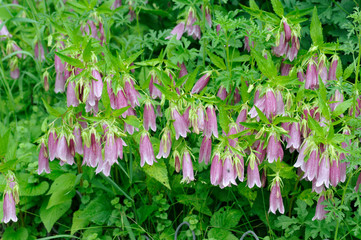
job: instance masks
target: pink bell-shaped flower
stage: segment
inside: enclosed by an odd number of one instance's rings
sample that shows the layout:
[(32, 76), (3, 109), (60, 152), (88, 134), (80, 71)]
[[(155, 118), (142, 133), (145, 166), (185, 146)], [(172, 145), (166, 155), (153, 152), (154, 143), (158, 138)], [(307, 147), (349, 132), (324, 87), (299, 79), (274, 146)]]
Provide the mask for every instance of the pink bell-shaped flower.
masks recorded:
[(147, 132), (143, 132), (141, 137), (140, 140), (139, 149), (141, 158), (141, 162), (140, 164), (142, 168), (146, 162), (149, 165), (153, 165), (153, 162), (156, 162), (154, 154), (153, 146), (152, 145), (149, 138), (149, 134)]
[(235, 181), (237, 177), (237, 172), (234, 170), (236, 170), (230, 153), (226, 153), (225, 159), (223, 165), (222, 180), (220, 184), (221, 189), (222, 188), (231, 186), (231, 184), (236, 185), (237, 185), (236, 181)]
[(269, 163), (271, 163), (278, 160), (282, 162), (284, 154), (281, 143), (277, 138), (275, 135), (275, 133), (274, 133), (270, 136), (269, 141), (267, 147), (267, 158)]
[(285, 37), (285, 41), (288, 42), (291, 40), (292, 32), (290, 27), (289, 24), (288, 24), (286, 19), (284, 19), (283, 22)]
[(101, 76), (97, 69), (93, 69), (92, 71), (92, 75), (95, 80), (92, 80), (92, 83), (94, 95), (97, 100), (101, 100), (100, 99), (102, 95), (103, 88), (103, 84)]
[(49, 162), (48, 154), (47, 149), (44, 143), (41, 143), (41, 147), (39, 152), (38, 165), (38, 172), (39, 176), (44, 170), (46, 173), (50, 173)]
[(194, 181), (194, 175), (192, 162), (191, 157), (188, 151), (186, 149), (183, 154), (182, 166), (183, 174), (183, 178), (181, 182), (183, 183), (184, 182), (189, 183), (192, 181)]
[(281, 57), (282, 56), (286, 53), (287, 49), (288, 43), (285, 39), (285, 34), (282, 32), (281, 31), (279, 38), (278, 45), (274, 47), (273, 48), (273, 52), (277, 57)]
[(176, 39), (179, 40), (180, 40), (185, 30), (185, 23), (183, 22), (181, 22), (175, 26), (171, 32), (171, 35), (167, 37), (166, 38), (166, 39), (170, 39), (173, 35), (176, 35)]
[(312, 222), (313, 221), (317, 219), (318, 220), (322, 220), (326, 218), (326, 215), (327, 211), (325, 209), (326, 206), (323, 204), (325, 200), (325, 196), (323, 195), (321, 195), (318, 200), (316, 208), (315, 216), (312, 218)]
[(49, 134), (48, 141), (48, 145), (49, 155), (50, 161), (53, 161), (57, 156), (57, 146), (58, 142), (57, 135), (55, 131), (51, 131)]
[(249, 188), (253, 188), (254, 186), (255, 185), (259, 187), (260, 189), (261, 185), (260, 176), (258, 168), (258, 164), (255, 156), (254, 153), (250, 153), (252, 154), (249, 157), (249, 161), (247, 169), (247, 184)]
[(290, 137), (291, 138), (287, 138), (287, 144), (286, 148), (288, 148), (292, 147), (295, 149), (299, 149), (299, 148), (301, 144), (301, 137), (300, 124), (295, 122), (294, 122), (289, 125), (289, 129), (288, 133)]
[(276, 214), (277, 209), (281, 214), (284, 214), (284, 208), (283, 201), (280, 188), (280, 179), (277, 175), (276, 177), (273, 181), (271, 188), (270, 198), (269, 202), (270, 206), (269, 208), (269, 212), (271, 212), (274, 214)]
[(152, 104), (150, 101), (147, 101), (144, 106), (144, 112), (143, 119), (144, 117), (143, 123), (145, 130), (147, 130), (148, 131), (150, 127), (153, 131), (156, 131), (156, 118), (153, 105)]
[(183, 116), (179, 114), (178, 110), (176, 108), (172, 108), (171, 111), (173, 121), (173, 125), (175, 129), (176, 135), (176, 140), (178, 140), (180, 135), (181, 136), (184, 138), (187, 137), (187, 133), (190, 132), (187, 122), (184, 120)]
[(217, 95), (220, 99), (224, 101), (227, 97), (228, 95), (228, 94), (225, 87), (221, 85), (221, 86), (218, 91)]
[(311, 181), (316, 178), (318, 172), (319, 162), (320, 157), (319, 156), (318, 151), (317, 149), (313, 149), (311, 152), (309, 157), (306, 163), (305, 169), (305, 173), (304, 177)]
[(328, 80), (337, 80), (336, 77), (336, 73), (339, 57), (336, 55), (335, 54), (332, 58), (332, 59), (328, 75)]
[(210, 138), (212, 135), (213, 133), (214, 137), (218, 138), (218, 132), (217, 117), (215, 112), (215, 108), (211, 105), (208, 105), (206, 112), (207, 117), (205, 122), (204, 135), (208, 138)]
[(305, 89), (310, 89), (314, 90), (319, 88), (318, 76), (316, 64), (312, 61), (311, 60), (308, 64), (306, 75), (305, 85)]
[(204, 137), (201, 144), (200, 148), (199, 157), (199, 163), (203, 162), (204, 161), (207, 166), (210, 160), (212, 148), (212, 142), (211, 138), (207, 138), (205, 135)]
[(203, 75), (196, 83), (193, 87), (191, 91), (191, 94), (196, 94), (202, 91), (207, 85), (210, 79), (210, 75), (211, 74), (207, 73)]
[(329, 187), (330, 177), (330, 166), (328, 153), (324, 152), (321, 157), (321, 160), (320, 165), (318, 169), (318, 172), (316, 180), (316, 187), (319, 187), (323, 185), (327, 188)]
[(76, 96), (76, 92), (75, 90), (76, 86), (75, 82), (69, 82), (68, 86), (67, 87), (67, 107), (73, 106), (76, 107), (79, 105), (79, 101)]
[(139, 93), (138, 92), (134, 87), (134, 81), (130, 78), (128, 78), (125, 82), (124, 91), (125, 89), (126, 96), (130, 103), (133, 108), (137, 105), (138, 106), (140, 106), (138, 98), (140, 97)]
[(170, 154), (171, 146), (172, 142), (171, 141), (170, 129), (169, 131), (168, 127), (164, 130), (159, 147), (159, 152), (157, 156), (157, 159), (164, 158), (168, 158), (169, 154)]
[(161, 85), (160, 84), (160, 83), (158, 79), (155, 75), (153, 75), (152, 73), (151, 78), (149, 85), (149, 90), (150, 94), (153, 99), (159, 98), (160, 99), (162, 98), (162, 94), (160, 90), (154, 85), (155, 84), (153, 83)]
[(210, 180), (212, 185), (216, 186), (220, 184), (222, 180), (222, 176), (223, 170), (222, 161), (220, 157), (220, 153), (218, 152), (216, 152), (213, 157), (211, 166), (210, 175)]
[(3, 216), (2, 223), (3, 221), (6, 225), (11, 219), (13, 222), (17, 222), (18, 220), (17, 216), (16, 215), (16, 210), (15, 203), (12, 192), (10, 191), (6, 191), (4, 195), (3, 206)]
[(82, 155), (83, 153), (83, 147), (81, 134), (81, 130), (80, 126), (75, 126), (75, 129), (74, 127), (73, 133), (75, 141), (75, 152)]

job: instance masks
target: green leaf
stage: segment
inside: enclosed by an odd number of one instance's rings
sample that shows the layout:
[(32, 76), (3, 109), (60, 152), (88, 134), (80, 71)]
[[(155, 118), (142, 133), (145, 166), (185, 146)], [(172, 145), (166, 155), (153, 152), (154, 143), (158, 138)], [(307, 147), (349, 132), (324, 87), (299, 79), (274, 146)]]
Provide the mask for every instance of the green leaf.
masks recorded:
[(109, 217), (110, 217), (113, 210), (113, 208), (111, 204), (109, 199), (108, 199), (104, 196), (99, 196), (91, 201), (86, 207), (83, 212), (82, 217), (88, 219), (96, 224), (101, 225), (108, 221)]
[(253, 16), (259, 19), (264, 22), (269, 22), (275, 24), (279, 24), (280, 20), (280, 18), (275, 15), (275, 14), (264, 11), (257, 8), (252, 8), (245, 6), (241, 4), (239, 5), (248, 13), (252, 16)]
[(155, 85), (162, 93), (163, 94), (164, 94), (167, 99), (171, 100), (175, 100), (179, 98), (179, 95), (172, 91), (167, 89), (167, 88), (158, 84), (154, 83), (154, 87)]
[(134, 63), (135, 60), (142, 54), (144, 50), (141, 50), (137, 52), (128, 57), (127, 60), (128, 64)]
[(143, 168), (144, 172), (149, 176), (152, 177), (169, 189), (171, 189), (170, 184), (169, 186), (169, 181), (167, 168), (163, 160), (164, 159), (160, 159), (159, 161), (158, 159), (158, 163), (156, 163), (151, 166), (146, 164)]
[(310, 28), (310, 34), (314, 45), (318, 46), (323, 44), (323, 33), (322, 26), (317, 13), (317, 10), (316, 5), (313, 10), (313, 11)]
[(283, 215), (281, 217), (280, 215), (277, 219), (275, 226), (279, 228), (286, 229), (290, 227), (291, 225), (295, 224), (299, 224), (299, 220), (297, 218), (293, 217), (291, 218), (287, 216)]
[(84, 69), (84, 66), (82, 62), (78, 59), (72, 58), (62, 54), (63, 53), (57, 52), (54, 53), (59, 56), (59, 57), (62, 61), (66, 62), (71, 65), (78, 68)]
[(91, 60), (92, 53), (91, 55), (92, 47), (92, 38), (90, 38), (83, 52), (83, 60), (86, 62), (92, 61)]
[(199, 68), (199, 66), (197, 66), (197, 67), (191, 74), (187, 74), (187, 79), (185, 85), (185, 91), (188, 92), (191, 90), (194, 84), (195, 80), (196, 79)]
[(72, 235), (77, 232), (77, 231), (82, 229), (86, 227), (89, 223), (89, 218), (88, 220), (87, 216), (84, 216), (84, 211), (82, 210), (77, 210), (79, 211), (75, 211), (73, 215), (71, 230), (71, 235)]
[(227, 134), (229, 130), (229, 120), (227, 112), (223, 107), (220, 107), (219, 116), (219, 123), (223, 131), (224, 130)]
[(208, 233), (208, 238), (210, 239), (214, 239), (231, 240), (238, 240), (238, 238), (236, 237), (228, 230), (216, 228), (212, 228)]
[(51, 187), (48, 193), (46, 194), (48, 195), (52, 194), (58, 191), (69, 191), (73, 189), (75, 185), (76, 180), (76, 176), (74, 174), (70, 173), (65, 173), (56, 178), (51, 186)]
[(29, 184), (31, 183), (26, 182), (23, 184), (19, 182), (20, 190), (20, 196), (39, 196), (45, 194), (46, 191), (48, 190), (49, 186), (48, 182), (44, 181), (43, 182), (34, 184)]
[(257, 112), (259, 117), (260, 117), (261, 121), (267, 124), (270, 124), (269, 120), (267, 118), (261, 110), (256, 106), (254, 106)]
[(242, 216), (242, 212), (241, 211), (237, 209), (233, 209), (226, 207), (225, 208), (221, 208), (220, 210), (213, 214), (210, 221), (211, 225), (215, 227), (224, 228), (229, 229), (237, 226)]
[(196, 194), (191, 195), (189, 194), (180, 194), (176, 196), (178, 201), (183, 204), (190, 206), (193, 206), (195, 210), (208, 216), (212, 216), (212, 213), (206, 204), (209, 199), (207, 201), (207, 196), (203, 194), (204, 195)]
[[(354, 62), (350, 64), (345, 70), (343, 74), (343, 80), (347, 80), (351, 75), (354, 72), (355, 68), (355, 62)], [(339, 62), (338, 65), (340, 64)]]
[(207, 54), (209, 55), (211, 62), (219, 68), (223, 70), (226, 70), (227, 68), (225, 64), (223, 59), (207, 50)]
[(70, 200), (72, 200), (75, 195), (75, 190), (71, 190), (69, 191), (65, 190), (61, 190), (53, 193), (50, 198), (48, 203), (47, 208), (48, 209), (56, 205), (58, 205)]
[(290, 117), (286, 117), (281, 116), (277, 117), (273, 122), (273, 125), (276, 125), (280, 123), (291, 122), (298, 122), (298, 120), (294, 118)]
[(126, 123), (134, 127), (139, 129), (141, 125), (140, 121), (139, 120), (136, 116), (130, 115), (128, 115), (124, 120)]
[(42, 100), (46, 109), (48, 113), (56, 117), (61, 117), (62, 114), (55, 109), (50, 106), (44, 99), (43, 97)]
[(323, 130), (322, 128), (317, 121), (315, 121), (309, 114), (308, 118), (308, 122), (310, 129), (315, 131), (317, 136), (324, 136)]
[(1, 133), (2, 135), (0, 137), (0, 158), (4, 157), (6, 155), (9, 143), (10, 131), (8, 128), (5, 133)]
[(12, 227), (7, 227), (5, 230), (4, 234), (3, 232), (2, 240), (24, 240), (28, 239), (28, 231), (27, 229), (23, 227), (19, 228), (15, 231)]
[(284, 13), (284, 9), (281, 2), (278, 0), (271, 0), (271, 3), (274, 11), (279, 17), (283, 17)]
[(259, 10), (259, 8), (256, 2), (254, 1), (256, 0), (249, 0), (249, 5), (251, 9)]
[(46, 208), (48, 204), (48, 200), (44, 201), (40, 209), (40, 217), (44, 225), (48, 232), (50, 232), (52, 228), (56, 221), (62, 217), (71, 206), (71, 200), (69, 200), (59, 205), (54, 206), (49, 209)]
[(112, 112), (112, 116), (117, 117), (118, 117), (128, 110), (130, 107), (131, 106), (129, 106), (119, 109), (116, 110)]
[(336, 117), (337, 116), (341, 115), (343, 113), (349, 108), (350, 108), (353, 102), (353, 99), (349, 99), (349, 100), (343, 102), (338, 105), (332, 113), (332, 115)]
[(277, 70), (272, 60), (271, 55), (272, 54), (267, 53), (267, 59), (263, 56), (256, 50), (252, 49), (251, 53), (254, 56), (257, 63), (257, 65), (261, 72), (267, 77), (271, 79), (272, 79), (277, 76)]
[(320, 108), (322, 113), (328, 121), (330, 118), (330, 111), (329, 106), (330, 105), (326, 104), (327, 100), (327, 92), (325, 87), (320, 77), (319, 80), (319, 89), (317, 92)]

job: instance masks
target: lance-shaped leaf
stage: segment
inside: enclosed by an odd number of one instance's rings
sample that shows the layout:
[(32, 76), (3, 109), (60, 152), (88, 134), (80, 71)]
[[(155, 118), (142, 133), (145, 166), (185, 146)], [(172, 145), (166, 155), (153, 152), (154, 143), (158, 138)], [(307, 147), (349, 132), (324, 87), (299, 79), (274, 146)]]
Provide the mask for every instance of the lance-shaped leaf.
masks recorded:
[(59, 52), (55, 52), (56, 55), (60, 57), (59, 58), (63, 61), (66, 62), (71, 65), (75, 67), (83, 69), (84, 67), (83, 63), (78, 59), (72, 58), (62, 54)]
[(281, 2), (278, 0), (271, 0), (271, 3), (274, 11), (279, 17), (283, 17), (284, 13), (284, 9)]
[(208, 54), (211, 60), (211, 62), (219, 68), (223, 70), (226, 70), (227, 68), (225, 64), (223, 59), (207, 50), (207, 54)]
[(272, 79), (277, 76), (277, 70), (272, 60), (271, 55), (272, 54), (267, 53), (267, 59), (257, 51), (252, 49), (251, 54), (255, 57), (258, 67), (263, 74), (267, 77), (271, 79)]
[(330, 118), (330, 112), (329, 105), (326, 104), (327, 100), (327, 94), (326, 89), (323, 83), (321, 77), (319, 80), (319, 90), (317, 92), (319, 102), (322, 113), (328, 121)]
[(322, 26), (317, 13), (317, 10), (316, 5), (313, 10), (313, 13), (310, 28), (310, 33), (313, 44), (318, 46), (323, 44), (323, 39)]

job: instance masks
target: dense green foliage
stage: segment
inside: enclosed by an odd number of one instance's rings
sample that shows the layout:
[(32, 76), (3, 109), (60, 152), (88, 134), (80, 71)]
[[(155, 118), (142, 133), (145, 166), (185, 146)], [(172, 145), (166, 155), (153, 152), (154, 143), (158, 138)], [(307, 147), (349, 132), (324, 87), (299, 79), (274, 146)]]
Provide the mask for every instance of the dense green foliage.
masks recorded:
[[(25, 0), (14, 1), (0, 0), (0, 30), (6, 28), (9, 34), (0, 31), (0, 193), (13, 193), (16, 204), (17, 222), (1, 223), (0, 232), (1, 239), (51, 239), (52, 235), (60, 239), (143, 239), (174, 239), (177, 226), (186, 220), (191, 227), (183, 226), (177, 239), (192, 239), (192, 230), (198, 239), (239, 239), (247, 230), (252, 230), (262, 239), (361, 239), (361, 196), (358, 188), (361, 159), (361, 99), (360, 68), (361, 14), (358, 1), (306, 0), (238, 1), (188, 0), (150, 1), (134, 0), (51, 0), (47, 1)], [(337, 155), (336, 164), (344, 164), (346, 179), (331, 184), (318, 193), (304, 177), (307, 172), (294, 167), (302, 148), (287, 147), (289, 132), (283, 128), (285, 123), (299, 123), (306, 129), (302, 139), (313, 143), (332, 160)], [(199, 106), (208, 113), (208, 109), (216, 109), (218, 125), (217, 135), (210, 133), (212, 157), (220, 153), (224, 165), (228, 156), (232, 156), (232, 166), (237, 164), (236, 155), (242, 157), (242, 175), (237, 168), (233, 181), (238, 176), (237, 185), (213, 184), (210, 160), (199, 161), (203, 137), (196, 128), (193, 109)], [(84, 155), (74, 151), (75, 129), (82, 129), (83, 147), (94, 146), (92, 136), (102, 142), (100, 153), (103, 157), (108, 153), (105, 147), (110, 136), (124, 140), (122, 155), (107, 174), (105, 169), (91, 167)], [(42, 154), (49, 158), (49, 135), (56, 133), (59, 140), (65, 135), (68, 146), (73, 145), (73, 165), (59, 156), (49, 163), (50, 173), (38, 166)], [(336, 58), (335, 78), (325, 83), (320, 78), (315, 87), (309, 87), (299, 80), (298, 71), (306, 72), (314, 61), (320, 69), (322, 58), (328, 72)], [(300, 40), (295, 59), (275, 51), (285, 30), (284, 19), (292, 27), (292, 36)], [(269, 114), (256, 103), (256, 94), (267, 96), (271, 88), (274, 97), (283, 96), (286, 114)], [(169, 156), (148, 161), (140, 146), (148, 138), (156, 156), (168, 131), (173, 144)], [(129, 106), (115, 107), (110, 88), (116, 93), (132, 81), (139, 96)], [(274, 161), (251, 158), (267, 148), (273, 138), (282, 141), (282, 157)], [(184, 116), (187, 110), (193, 131), (180, 137), (175, 125), (174, 109)], [(270, 205), (270, 193), (275, 186), (279, 188), (284, 213), (273, 214)], [(171, 30), (190, 19), (190, 11), (196, 19), (191, 25), (199, 26), (179, 37)], [(146, 106), (152, 106), (157, 115), (156, 130), (151, 131), (145, 124)], [(249, 187), (250, 172), (256, 165), (261, 176), (262, 187)], [(93, 70), (98, 72), (102, 86), (93, 104), (88, 102), (97, 78)], [(317, 202), (323, 196), (326, 213), (323, 220), (315, 220)], [(184, 173), (186, 152), (192, 158), (194, 179)], [(205, 75), (210, 78), (204, 89), (195, 92), (195, 84)], [(245, 108), (248, 112), (246, 121), (237, 121), (237, 116)], [(157, 100), (150, 91), (153, 81), (161, 96)], [(69, 74), (60, 88), (55, 85), (62, 74)], [(70, 101), (68, 88), (74, 83), (74, 98)], [(4, 216), (3, 206), (5, 201), (0, 201), (0, 219)], [(68, 64), (59, 74), (59, 62)], [(242, 130), (231, 132), (234, 126), (243, 126)], [(304, 113), (306, 109), (320, 114)], [(343, 93), (341, 102), (336, 92)], [(219, 93), (224, 89), (225, 98)], [(310, 158), (312, 148), (306, 155)], [(295, 44), (290, 40), (289, 48)]]

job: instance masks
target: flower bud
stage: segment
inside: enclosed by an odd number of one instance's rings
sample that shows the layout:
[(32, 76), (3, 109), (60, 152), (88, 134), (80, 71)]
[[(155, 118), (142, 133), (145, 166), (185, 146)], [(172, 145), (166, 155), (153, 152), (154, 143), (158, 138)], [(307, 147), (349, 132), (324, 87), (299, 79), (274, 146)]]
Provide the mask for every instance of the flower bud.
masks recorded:
[(203, 75), (196, 83), (193, 87), (191, 91), (191, 94), (196, 94), (202, 91), (207, 85), (210, 79), (210, 75), (211, 74), (207, 73)]
[(208, 138), (210, 138), (212, 135), (213, 133), (214, 137), (218, 138), (218, 132), (217, 117), (215, 112), (215, 108), (211, 105), (208, 105), (206, 112), (207, 116), (205, 123), (204, 135)]
[(44, 170), (46, 173), (50, 173), (49, 162), (47, 150), (44, 143), (41, 143), (41, 147), (39, 152), (38, 165), (38, 172), (39, 176)]

